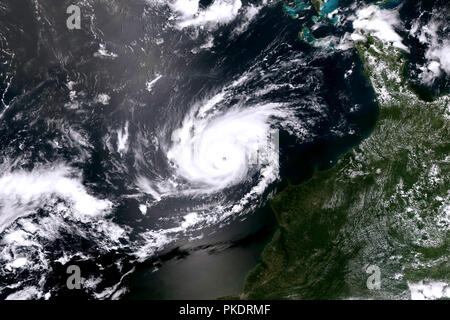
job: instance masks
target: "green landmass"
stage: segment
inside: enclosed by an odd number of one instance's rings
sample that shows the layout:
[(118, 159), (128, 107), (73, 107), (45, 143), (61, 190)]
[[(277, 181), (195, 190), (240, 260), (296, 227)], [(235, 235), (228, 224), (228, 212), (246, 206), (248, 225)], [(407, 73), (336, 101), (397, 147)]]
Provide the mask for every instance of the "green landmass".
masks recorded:
[[(372, 134), (358, 146), (341, 156), (334, 168), (324, 171), (316, 171), (311, 179), (299, 185), (291, 185), (275, 196), (271, 202), (279, 227), (272, 240), (264, 250), (260, 264), (248, 275), (242, 293), (233, 297), (243, 299), (319, 299), (366, 298), (371, 299), (410, 298), (409, 284), (424, 281), (448, 281), (450, 273), (448, 257), (449, 250), (450, 180), (450, 96), (443, 96), (430, 103), (420, 100), (404, 79), (405, 58), (399, 50), (368, 35), (367, 40), (357, 42), (356, 47), (364, 66), (364, 72), (371, 82), (376, 93), (379, 104), (379, 118)], [(381, 274), (381, 285), (379, 289), (368, 289), (367, 280), (370, 275), (366, 271), (369, 265), (379, 266)]]
[(311, 0), (312, 3), (317, 12), (320, 13), (322, 5), (322, 0)]

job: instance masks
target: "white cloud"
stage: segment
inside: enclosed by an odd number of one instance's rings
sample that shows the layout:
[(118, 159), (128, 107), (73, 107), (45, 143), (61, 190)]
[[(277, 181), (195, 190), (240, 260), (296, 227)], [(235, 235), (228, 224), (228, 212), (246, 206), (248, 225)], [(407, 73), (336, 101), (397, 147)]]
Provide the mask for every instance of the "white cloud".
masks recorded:
[(19, 217), (34, 213), (37, 209), (42, 208), (52, 204), (56, 205), (58, 199), (65, 200), (72, 210), (74, 215), (78, 215), (81, 219), (83, 215), (88, 215), (93, 216), (107, 213), (112, 206), (111, 202), (107, 200), (100, 200), (89, 194), (83, 185), (80, 177), (74, 177), (69, 168), (62, 166), (57, 167), (36, 169), (29, 171), (21, 170), (3, 174), (0, 178), (0, 233)]
[(206, 26), (207, 27), (215, 27), (219, 25), (228, 23), (235, 19), (242, 6), (241, 0), (215, 0), (213, 3), (203, 10), (200, 9), (199, 0), (176, 0), (168, 5), (180, 15), (178, 25), (179, 28)]
[(430, 84), (444, 72), (450, 75), (450, 37), (443, 38), (438, 34), (449, 34), (445, 32), (447, 27), (445, 22), (443, 22), (438, 12), (433, 12), (433, 18), (426, 24), (420, 27), (420, 22), (418, 18), (413, 24), (410, 31), (410, 36), (416, 36), (420, 42), (428, 47), (425, 53), (425, 57), (427, 61), (425, 65), (420, 68), (422, 72), (420, 76), (421, 80), (426, 84)]
[(117, 131), (117, 151), (122, 154), (127, 152), (128, 150), (128, 143), (129, 133), (128, 129), (129, 125), (129, 122), (127, 121), (123, 129), (122, 128)]
[(162, 78), (162, 77), (163, 76), (158, 74), (155, 78), (146, 82), (146, 89), (149, 93), (150, 92), (152, 91), (154, 86), (156, 83), (157, 82)]
[(354, 32), (352, 36), (353, 41), (364, 40), (368, 34), (373, 36), (384, 42), (392, 43), (394, 47), (409, 52), (409, 50), (402, 42), (401, 36), (396, 32), (394, 28), (399, 27), (401, 24), (397, 11), (393, 10), (381, 10), (378, 6), (372, 5), (357, 11), (355, 21), (353, 22)]
[(408, 281), (408, 286), (411, 293), (411, 300), (430, 300), (435, 299), (450, 298), (450, 287), (447, 283), (438, 281), (431, 281), (425, 284), (424, 281), (421, 281), (417, 283), (409, 283)]

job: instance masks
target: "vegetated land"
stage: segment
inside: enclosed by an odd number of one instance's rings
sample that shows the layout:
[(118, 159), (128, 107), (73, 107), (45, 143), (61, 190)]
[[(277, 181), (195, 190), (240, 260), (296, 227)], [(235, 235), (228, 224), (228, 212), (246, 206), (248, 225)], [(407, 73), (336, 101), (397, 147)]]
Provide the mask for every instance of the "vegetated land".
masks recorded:
[[(410, 298), (410, 286), (418, 283), (449, 280), (450, 268), (448, 259), (450, 226), (449, 218), (450, 204), (450, 95), (443, 96), (432, 102), (424, 102), (410, 89), (403, 76), (406, 59), (400, 51), (369, 36), (366, 41), (357, 42), (356, 47), (364, 66), (364, 70), (376, 93), (380, 109), (377, 124), (371, 136), (349, 152), (341, 156), (337, 164), (330, 170), (316, 171), (313, 177), (303, 184), (289, 186), (275, 197), (271, 203), (280, 227), (263, 252), (262, 261), (248, 276), (243, 291), (238, 297), (242, 299), (322, 299), (345, 298)], [(377, 290), (368, 290), (366, 282), (369, 276), (366, 272), (369, 265), (379, 266), (381, 274), (381, 288)]]

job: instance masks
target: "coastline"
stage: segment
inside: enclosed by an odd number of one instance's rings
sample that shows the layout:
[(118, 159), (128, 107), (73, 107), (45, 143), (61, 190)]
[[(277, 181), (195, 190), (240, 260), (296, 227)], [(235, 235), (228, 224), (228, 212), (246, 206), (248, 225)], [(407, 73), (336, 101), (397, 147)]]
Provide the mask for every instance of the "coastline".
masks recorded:
[[(450, 162), (445, 150), (450, 150), (449, 96), (443, 96), (432, 102), (421, 101), (402, 78), (406, 59), (399, 49), (386, 45), (371, 36), (364, 41), (357, 41), (356, 47), (365, 71), (376, 93), (380, 111), (376, 127), (370, 136), (350, 151), (342, 155), (334, 167), (325, 171), (316, 171), (311, 179), (299, 185), (290, 185), (274, 197), (271, 202), (279, 227), (270, 243), (265, 247), (260, 264), (248, 274), (243, 291), (233, 298), (246, 299), (317, 299), (360, 298), (365, 299), (410, 298), (415, 284), (444, 280), (447, 276), (448, 260), (442, 258), (449, 249), (448, 231), (443, 233), (433, 225), (444, 218), (449, 196), (445, 186), (449, 185)], [(373, 265), (381, 267), (382, 283), (380, 290), (369, 290), (366, 285), (366, 267)], [(416, 192), (419, 188), (429, 199), (421, 199)]]

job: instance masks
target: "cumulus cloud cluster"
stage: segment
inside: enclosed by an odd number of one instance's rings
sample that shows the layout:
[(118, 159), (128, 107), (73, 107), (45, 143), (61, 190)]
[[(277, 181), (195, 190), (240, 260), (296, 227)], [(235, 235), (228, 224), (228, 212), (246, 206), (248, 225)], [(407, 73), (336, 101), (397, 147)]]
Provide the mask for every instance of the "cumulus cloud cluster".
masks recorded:
[(352, 38), (354, 41), (365, 40), (369, 34), (377, 38), (382, 41), (390, 43), (395, 47), (408, 52), (409, 50), (402, 42), (402, 37), (394, 30), (402, 25), (397, 11), (381, 9), (378, 6), (372, 5), (357, 11), (356, 18), (353, 23), (354, 31)]
[(420, 26), (420, 21), (418, 20), (414, 23), (410, 31), (410, 34), (417, 37), (420, 42), (428, 47), (425, 53), (425, 57), (427, 61), (426, 65), (420, 68), (422, 72), (420, 77), (423, 82), (430, 85), (437, 77), (441, 76), (443, 72), (450, 74), (450, 38), (441, 37), (440, 34), (449, 34), (449, 28), (442, 20), (437, 13), (433, 17), (425, 26)]

